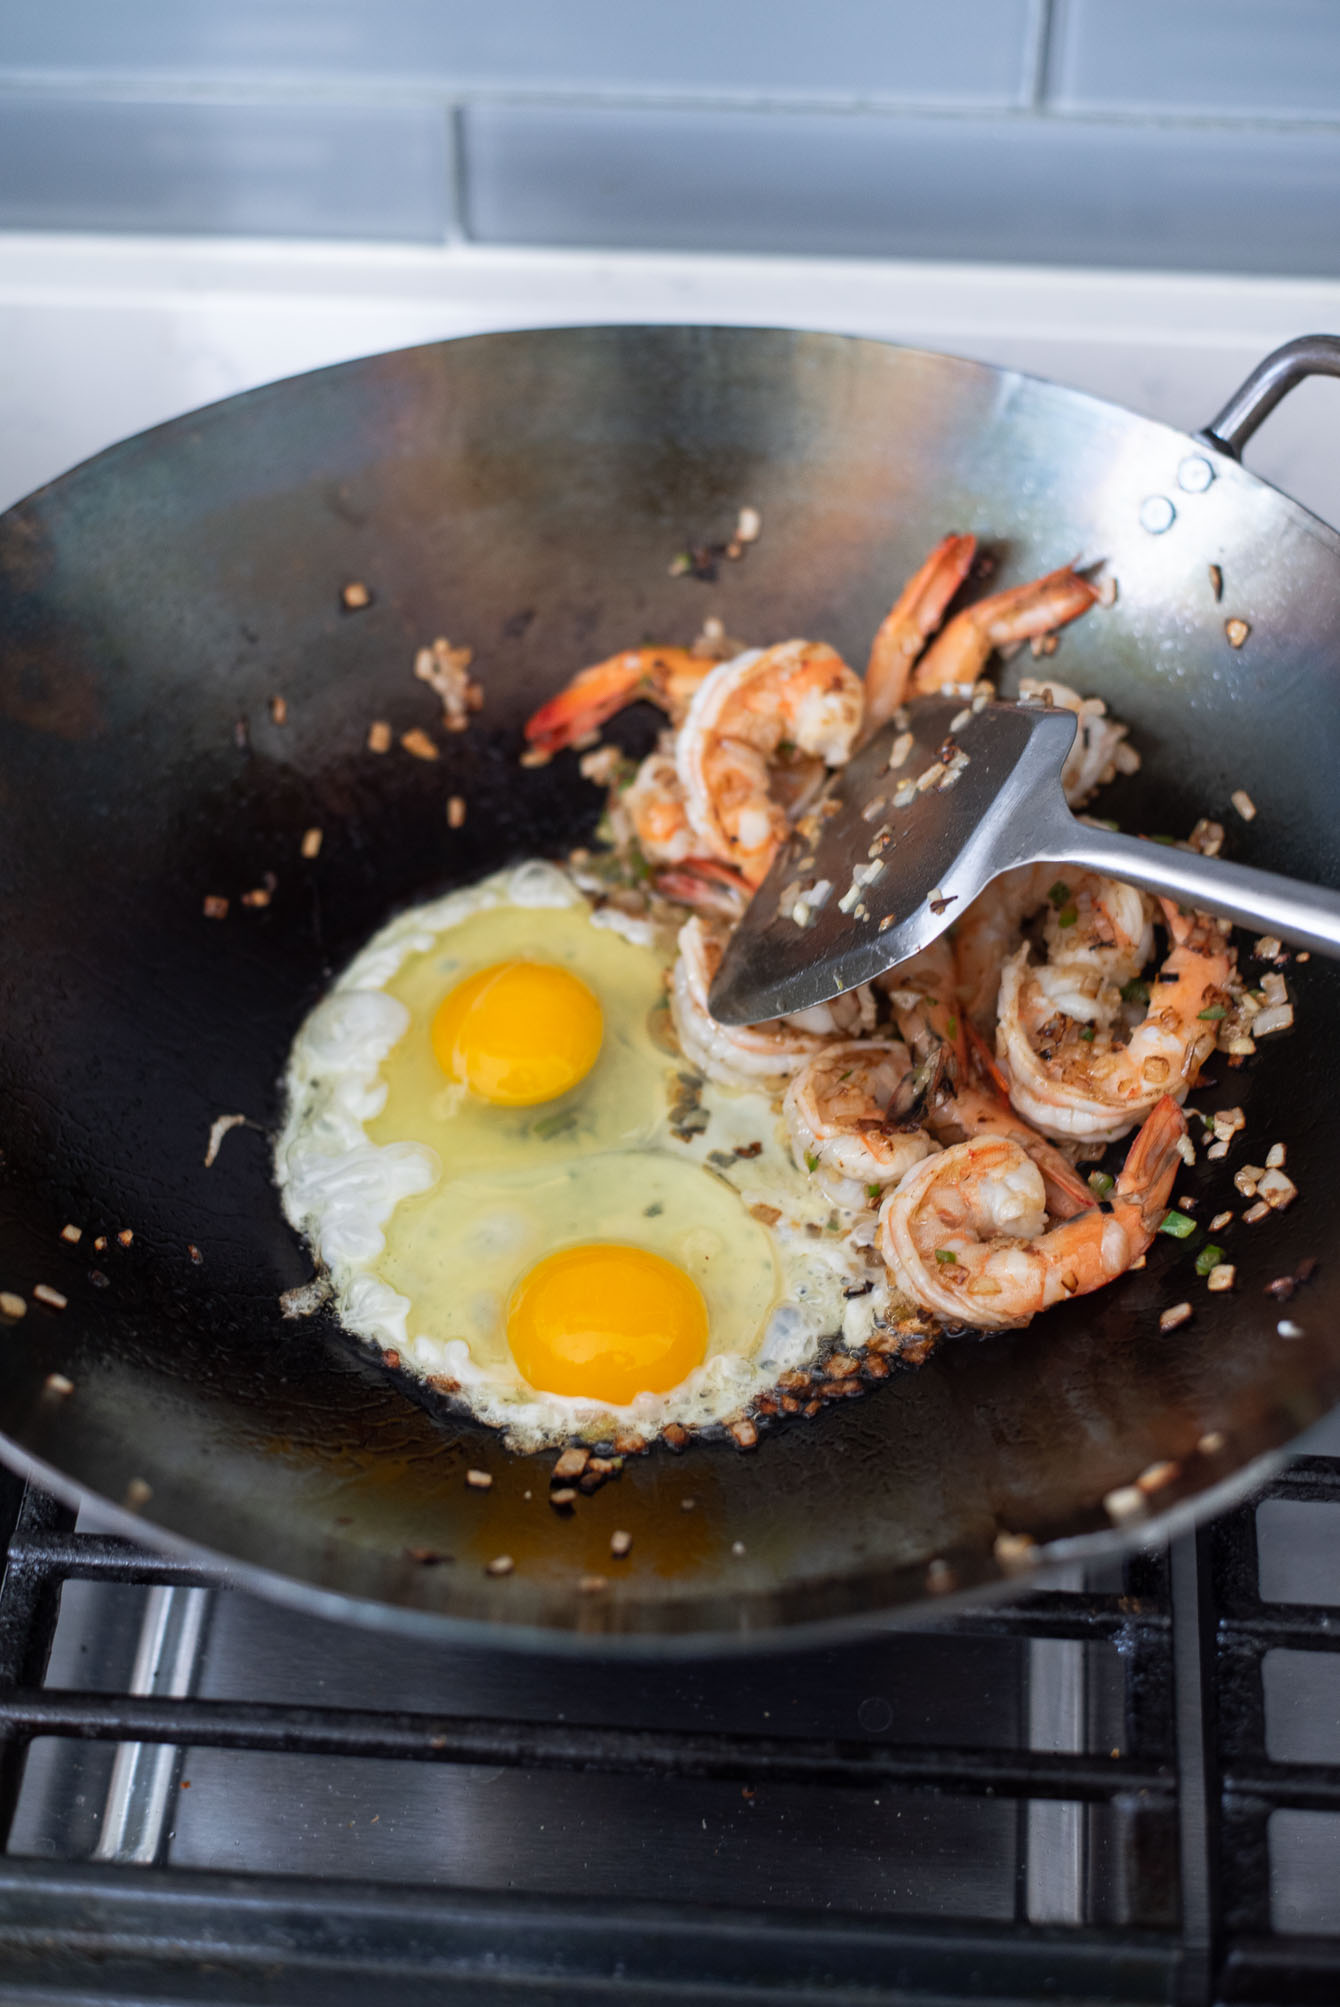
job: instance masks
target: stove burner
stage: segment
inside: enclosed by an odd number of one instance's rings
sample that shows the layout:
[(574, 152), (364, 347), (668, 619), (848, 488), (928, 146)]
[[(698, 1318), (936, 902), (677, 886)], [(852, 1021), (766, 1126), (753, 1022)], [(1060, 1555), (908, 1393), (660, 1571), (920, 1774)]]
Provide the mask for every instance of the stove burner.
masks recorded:
[(1109, 2000), (1328, 1999), (1340, 1992), (1340, 1895), (1335, 1878), (1340, 1761), (1333, 1674), (1340, 1627), (1315, 1600), (1340, 1589), (1309, 1566), (1300, 1523), (1326, 1536), (1340, 1501), (1340, 1457), (1299, 1457), (1257, 1499), (1165, 1549), (919, 1630), (877, 1633), (855, 1644), (677, 1663), (606, 1661), (417, 1645), (266, 1606), (230, 1585), (227, 1570), (161, 1558), (82, 1525), (51, 1497), (0, 1478), (8, 1557), (0, 1595), (0, 1962), (17, 1998), (77, 1988), (80, 2000), (217, 1999), (221, 1969), (261, 1979), (287, 2001), (339, 2001), (506, 1979), (519, 1999), (609, 1987), (614, 1998), (806, 1999), (851, 1986), (867, 1997)]

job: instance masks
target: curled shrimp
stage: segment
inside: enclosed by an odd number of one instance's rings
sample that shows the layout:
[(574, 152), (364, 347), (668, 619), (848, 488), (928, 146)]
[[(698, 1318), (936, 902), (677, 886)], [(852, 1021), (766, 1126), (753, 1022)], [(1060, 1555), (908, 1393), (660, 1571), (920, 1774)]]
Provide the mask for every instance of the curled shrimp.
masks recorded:
[(1040, 1136), (1010, 1104), (1002, 1084), (988, 1076), (960, 1081), (927, 1102), (926, 1126), (943, 1148), (983, 1136), (1006, 1136), (1029, 1154), (1041, 1174), (1049, 1219), (1065, 1221), (1093, 1205), (1093, 1189), (1047, 1136)]
[(864, 1039), (834, 1043), (807, 1063), (793, 1078), (785, 1094), (783, 1113), (797, 1166), (814, 1176), (827, 1197), (851, 1211), (865, 1207), (937, 1147), (922, 1126), (892, 1121), (886, 1112), (911, 1062), (906, 1046), (894, 1039)]
[(678, 864), (692, 856), (697, 845), (686, 811), (673, 752), (658, 749), (642, 761), (633, 780), (619, 799), (619, 808), (627, 818), (642, 855), (651, 865)]
[(713, 659), (682, 647), (642, 647), (617, 653), (581, 671), (559, 693), (539, 708), (527, 721), (524, 734), (529, 745), (551, 754), (598, 730), (611, 716), (639, 699), (646, 699), (663, 709), (675, 725), (681, 722), (697, 689), (715, 664)]
[(1021, 699), (1037, 701), (1071, 711), (1077, 719), (1077, 734), (1062, 766), (1061, 781), (1066, 800), (1072, 809), (1081, 808), (1097, 789), (1111, 781), (1118, 772), (1129, 773), (1139, 770), (1140, 756), (1128, 742), (1129, 727), (1110, 716), (1101, 698), (1084, 698), (1067, 685), (1050, 678), (1021, 677), (1018, 691)]
[[(1009, 1079), (1011, 1104), (1033, 1125), (1053, 1138), (1105, 1143), (1127, 1134), (1165, 1095), (1183, 1100), (1216, 1042), (1217, 1026), (1235, 959), (1219, 924), (1204, 914), (1184, 914), (1169, 900), (1160, 903), (1172, 945), (1150, 988), (1146, 1016), (1128, 1032), (1122, 1020), (1085, 1022), (1061, 1006), (1054, 989), (1041, 980), (1043, 972), (1030, 966), (1027, 945), (1006, 962), (1000, 988), (997, 1053)], [(1064, 1000), (1079, 1007), (1084, 998), (1073, 995)]]
[(915, 1106), (925, 1127), (942, 1147), (986, 1135), (1010, 1137), (1025, 1149), (1043, 1174), (1048, 1214), (1062, 1220), (1090, 1207), (1094, 1199), (1088, 1184), (1055, 1144), (1032, 1128), (1009, 1102), (1007, 1081), (958, 1005), (957, 959), (948, 936), (942, 936), (919, 955), (880, 980), (889, 995), (899, 1030), (918, 1067), (902, 1086), (892, 1112), (910, 1116)]
[(1038, 978), (1058, 1007), (1086, 1022), (1112, 1022), (1120, 1009), (1120, 987), (1138, 975), (1153, 953), (1153, 901), (1137, 889), (1108, 877), (1045, 863), (1003, 873), (972, 902), (953, 932), (960, 996), (972, 1022), (984, 1030), (995, 1024), (1001, 977), (1006, 958), (1018, 948), (1023, 922), (1040, 909), (1044, 909), (1045, 971)]
[(861, 723), (863, 696), (862, 682), (828, 644), (795, 640), (764, 650), (751, 650), (715, 667), (698, 688), (678, 737), (677, 759), (688, 814), (703, 850), (734, 866), (753, 887), (760, 884), (788, 827), (787, 812), (773, 795), (771, 769), (784, 745), (833, 767), (848, 760)]
[(1098, 589), (1066, 566), (1037, 580), (1008, 588), (968, 607), (952, 619), (919, 660), (913, 680), (914, 694), (927, 695), (948, 686), (971, 686), (977, 681), (994, 649), (1052, 632), (1084, 614), (1101, 597)]
[(975, 536), (950, 534), (940, 542), (909, 581), (876, 632), (865, 675), (865, 706), (862, 737), (869, 738), (903, 702), (912, 666), (939, 627), (946, 608), (968, 573), (976, 550)]
[(1095, 1206), (1047, 1230), (1044, 1179), (1028, 1154), (1012, 1138), (988, 1137), (957, 1144), (912, 1169), (881, 1207), (878, 1246), (897, 1283), (920, 1305), (946, 1320), (984, 1330), (1019, 1326), (1060, 1300), (1093, 1291), (1118, 1278), (1147, 1249), (1161, 1221), (1181, 1162), (1179, 1143), (1185, 1132), (1185, 1116), (1167, 1096), (1155, 1104), (1130, 1150), (1107, 1205)]
[(723, 944), (721, 936), (696, 915), (687, 921), (678, 936), (678, 953), (671, 980), (670, 1006), (673, 1023), (683, 1054), (707, 1076), (723, 1085), (746, 1088), (783, 1084), (824, 1047), (824, 1037), (779, 1021), (751, 1026), (725, 1026), (713, 1019), (706, 1004), (710, 985), (720, 961)]

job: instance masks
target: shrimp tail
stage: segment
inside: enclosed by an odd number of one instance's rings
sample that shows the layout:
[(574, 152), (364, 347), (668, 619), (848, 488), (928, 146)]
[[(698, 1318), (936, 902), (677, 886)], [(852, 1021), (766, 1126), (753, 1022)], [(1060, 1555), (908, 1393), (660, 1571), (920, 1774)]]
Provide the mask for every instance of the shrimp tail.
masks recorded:
[(909, 580), (879, 628), (873, 641), (865, 677), (865, 702), (862, 736), (868, 739), (902, 703), (913, 663), (938, 629), (949, 604), (966, 577), (976, 551), (976, 536), (951, 534), (944, 537)]
[[(1164, 1096), (1154, 1107), (1139, 1130), (1119, 1174), (1113, 1194), (1113, 1211), (1135, 1216), (1142, 1244), (1135, 1252), (1144, 1252), (1161, 1223), (1182, 1160), (1180, 1144), (1188, 1129), (1183, 1108), (1170, 1096)], [(1128, 1231), (1135, 1222), (1128, 1218)]]
[(691, 909), (719, 916), (733, 923), (741, 918), (751, 898), (751, 888), (739, 872), (719, 860), (703, 857), (692, 857), (654, 872), (653, 883), (655, 890), (663, 896)]
[(944, 687), (975, 683), (994, 649), (1051, 633), (1087, 612), (1101, 597), (1099, 588), (1067, 566), (1036, 580), (1010, 588), (966, 608), (946, 626), (917, 665), (914, 687), (917, 695), (931, 694)]
[(689, 649), (647, 647), (622, 651), (578, 673), (561, 691), (530, 716), (523, 730), (528, 744), (544, 752), (555, 753), (602, 726), (609, 719), (641, 697), (655, 703), (672, 715), (713, 665), (712, 660), (696, 657)]

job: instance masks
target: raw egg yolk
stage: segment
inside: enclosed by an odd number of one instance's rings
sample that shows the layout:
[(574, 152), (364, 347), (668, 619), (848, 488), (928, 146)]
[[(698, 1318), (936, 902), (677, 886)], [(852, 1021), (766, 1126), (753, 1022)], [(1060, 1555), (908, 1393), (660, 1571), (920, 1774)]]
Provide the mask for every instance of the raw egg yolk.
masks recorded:
[(582, 981), (559, 966), (516, 959), (488, 966), (456, 985), (439, 1006), (430, 1029), (434, 1054), (444, 1073), (466, 1085), (472, 1093), (497, 1106), (525, 1106), (552, 1100), (580, 1082), (594, 1066), (602, 1043), (603, 1017), (598, 999)]
[(526, 1381), (538, 1390), (625, 1405), (641, 1392), (663, 1393), (677, 1386), (705, 1357), (709, 1314), (700, 1289), (682, 1269), (655, 1253), (622, 1244), (587, 1244), (551, 1254), (530, 1270), (513, 1290), (507, 1313), (507, 1336), (515, 1362)]

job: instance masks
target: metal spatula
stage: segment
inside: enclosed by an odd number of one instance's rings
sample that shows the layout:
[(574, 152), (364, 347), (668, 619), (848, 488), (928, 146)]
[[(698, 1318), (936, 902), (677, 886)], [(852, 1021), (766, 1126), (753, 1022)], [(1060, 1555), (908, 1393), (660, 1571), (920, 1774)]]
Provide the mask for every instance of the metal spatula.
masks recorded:
[(838, 775), (777, 858), (726, 948), (708, 1000), (712, 1015), (725, 1025), (759, 1022), (813, 1007), (893, 968), (938, 938), (997, 874), (1039, 861), (1104, 873), (1326, 954), (1340, 957), (1340, 893), (1093, 826), (1073, 816), (1062, 793), (1061, 770), (1078, 725), (1072, 712), (1036, 704), (990, 703), (975, 711), (958, 700), (923, 698), (879, 732)]

